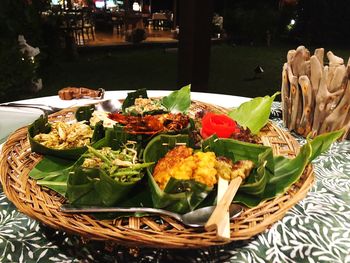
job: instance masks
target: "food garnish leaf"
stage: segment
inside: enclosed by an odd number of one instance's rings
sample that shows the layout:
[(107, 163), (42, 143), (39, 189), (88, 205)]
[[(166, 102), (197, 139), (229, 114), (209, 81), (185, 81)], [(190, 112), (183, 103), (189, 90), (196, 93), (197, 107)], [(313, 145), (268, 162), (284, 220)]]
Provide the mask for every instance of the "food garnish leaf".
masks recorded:
[(174, 91), (167, 96), (162, 98), (162, 105), (166, 107), (170, 112), (175, 113), (183, 113), (187, 112), (191, 104), (191, 98), (190, 89), (191, 85), (186, 85), (188, 86), (185, 86), (179, 90)]
[(258, 97), (251, 100), (242, 104), (237, 108), (231, 110), (228, 114), (231, 118), (237, 122), (238, 124), (244, 128), (249, 128), (253, 134), (257, 134), (260, 130), (260, 129), (264, 127), (268, 121), (270, 113), (272, 103), (276, 96), (280, 94), (280, 92), (276, 92), (273, 96)]

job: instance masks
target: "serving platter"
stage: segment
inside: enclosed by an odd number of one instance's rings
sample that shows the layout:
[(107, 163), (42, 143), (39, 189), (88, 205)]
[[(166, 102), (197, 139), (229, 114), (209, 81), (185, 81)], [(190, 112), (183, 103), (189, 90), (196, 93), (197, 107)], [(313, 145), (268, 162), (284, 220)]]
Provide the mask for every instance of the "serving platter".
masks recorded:
[[(61, 212), (59, 208), (65, 202), (65, 198), (53, 191), (37, 185), (35, 180), (29, 178), (29, 173), (42, 158), (41, 155), (31, 152), (27, 136), (27, 127), (23, 127), (14, 132), (8, 139), (3, 147), (0, 163), (0, 178), (6, 195), (20, 211), (50, 227), (79, 235), (85, 239), (102, 240), (126, 246), (174, 248), (198, 248), (224, 244), (228, 241), (216, 240), (216, 231), (208, 232), (203, 229), (187, 227), (169, 217), (162, 216), (129, 217), (110, 220), (97, 220), (92, 216), (84, 214), (70, 214)], [(284, 194), (273, 199), (268, 200), (253, 208), (245, 208), (243, 213), (230, 222), (231, 238), (229, 242), (248, 239), (264, 231), (284, 216), (286, 212), (298, 202), (305, 197), (313, 183), (314, 177), (312, 166), (308, 164), (299, 180)], [(281, 155), (292, 158), (299, 152), (299, 145), (289, 133), (279, 128), (270, 121), (259, 133), (259, 142), (272, 148), (275, 155)], [(225, 108), (193, 100), (189, 112), (194, 117), (198, 111), (211, 110), (219, 112), (227, 112)], [(70, 108), (48, 116), (50, 121), (68, 121), (74, 118), (75, 110)]]

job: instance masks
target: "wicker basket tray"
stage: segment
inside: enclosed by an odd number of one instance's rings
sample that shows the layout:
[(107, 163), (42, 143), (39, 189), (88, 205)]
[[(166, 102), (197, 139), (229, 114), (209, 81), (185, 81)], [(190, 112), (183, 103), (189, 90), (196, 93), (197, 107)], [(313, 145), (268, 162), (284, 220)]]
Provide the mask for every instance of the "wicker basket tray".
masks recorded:
[[(207, 232), (205, 230), (187, 227), (171, 218), (164, 216), (132, 217), (113, 220), (96, 220), (91, 216), (83, 214), (65, 214), (58, 209), (66, 199), (55, 192), (44, 188), (36, 184), (36, 181), (29, 178), (29, 171), (41, 160), (42, 156), (31, 152), (29, 143), (27, 139), (27, 128), (23, 127), (14, 132), (3, 146), (0, 164), (0, 177), (4, 192), (19, 210), (30, 217), (35, 219), (50, 227), (79, 235), (86, 239), (103, 240), (117, 243), (125, 246), (136, 247), (191, 248), (198, 248), (224, 244), (224, 241), (217, 241), (215, 231)], [(231, 221), (230, 225), (231, 231), (231, 241), (248, 239), (262, 232), (284, 216), (286, 212), (298, 202), (305, 197), (314, 180), (312, 165), (308, 165), (300, 179), (283, 195), (264, 202), (253, 208), (245, 208), (243, 214)], [(274, 154), (279, 155), (294, 157), (299, 150), (299, 146), (292, 136), (278, 128), (273, 123), (268, 123), (261, 132), (260, 138), (262, 143), (272, 147)], [(50, 121), (65, 120), (75, 117), (72, 110), (64, 110), (49, 117)], [(221, 108), (198, 102), (193, 102), (190, 111), (194, 112), (199, 108), (214, 108), (220, 111), (225, 111)]]

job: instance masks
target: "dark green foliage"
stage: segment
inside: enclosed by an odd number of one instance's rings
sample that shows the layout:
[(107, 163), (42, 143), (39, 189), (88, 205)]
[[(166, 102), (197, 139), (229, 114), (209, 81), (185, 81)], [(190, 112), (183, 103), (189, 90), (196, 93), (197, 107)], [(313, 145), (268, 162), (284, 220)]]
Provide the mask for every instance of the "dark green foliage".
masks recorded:
[(293, 31), (293, 37), (309, 44), (317, 44), (319, 45), (332, 44), (336, 43), (345, 45), (350, 43), (350, 32), (349, 28), (350, 18), (349, 14), (350, 12), (349, 0), (299, 0), (296, 11), (297, 17), (295, 27)]
[(11, 45), (2, 43), (0, 46), (0, 102), (3, 102), (17, 99), (20, 95), (29, 95), (31, 91), (32, 87), (32, 82), (35, 78), (35, 74), (37, 66), (37, 64), (32, 62), (30, 58), (24, 55), (20, 52), (17, 44)]
[(18, 42), (18, 35), (23, 35), (30, 45), (36, 47), (40, 45), (41, 41), (41, 24), (40, 11), (46, 8), (48, 0), (34, 0), (30, 1), (20, 0), (1, 0), (0, 13), (0, 30), (1, 34), (0, 49), (0, 102), (2, 102), (21, 97), (27, 96), (31, 93), (33, 84), (31, 83), (37, 79), (38, 58), (34, 62), (28, 57), (19, 51)]
[(274, 1), (226, 1), (226, 6), (223, 11), (224, 21), (224, 28), (235, 43), (248, 43), (253, 44), (266, 42), (266, 35), (268, 30), (272, 34), (277, 31), (278, 25), (277, 23), (278, 19), (278, 4)]

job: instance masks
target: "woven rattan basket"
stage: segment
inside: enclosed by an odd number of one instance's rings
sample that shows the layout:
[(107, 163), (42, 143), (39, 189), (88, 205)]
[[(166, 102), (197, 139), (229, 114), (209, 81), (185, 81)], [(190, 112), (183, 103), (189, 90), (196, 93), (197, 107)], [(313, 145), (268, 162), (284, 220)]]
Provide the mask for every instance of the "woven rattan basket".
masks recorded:
[[(39, 186), (28, 175), (32, 168), (41, 160), (41, 156), (31, 152), (29, 143), (27, 139), (27, 128), (23, 127), (12, 134), (3, 146), (0, 167), (0, 177), (4, 192), (19, 210), (30, 217), (35, 219), (50, 227), (82, 236), (84, 239), (103, 240), (131, 247), (188, 248), (198, 248), (224, 244), (224, 241), (217, 241), (215, 231), (207, 232), (202, 229), (187, 227), (171, 218), (164, 216), (132, 217), (113, 220), (96, 220), (92, 216), (81, 214), (65, 214), (58, 209), (66, 199), (57, 193)], [(266, 230), (274, 223), (283, 217), (288, 210), (305, 197), (314, 180), (312, 165), (308, 165), (299, 181), (292, 186), (285, 194), (276, 198), (262, 203), (254, 208), (246, 208), (240, 216), (232, 220), (230, 225), (231, 231), (231, 241), (245, 240)], [(274, 154), (292, 157), (298, 152), (299, 146), (292, 136), (278, 128), (273, 123), (268, 123), (262, 131), (260, 138), (262, 143), (273, 148)], [(74, 115), (72, 110), (65, 110), (50, 116), (50, 121), (71, 119)], [(192, 113), (199, 108), (213, 108), (214, 106), (193, 101), (191, 108)], [(215, 106), (215, 110), (224, 111), (224, 109)]]

